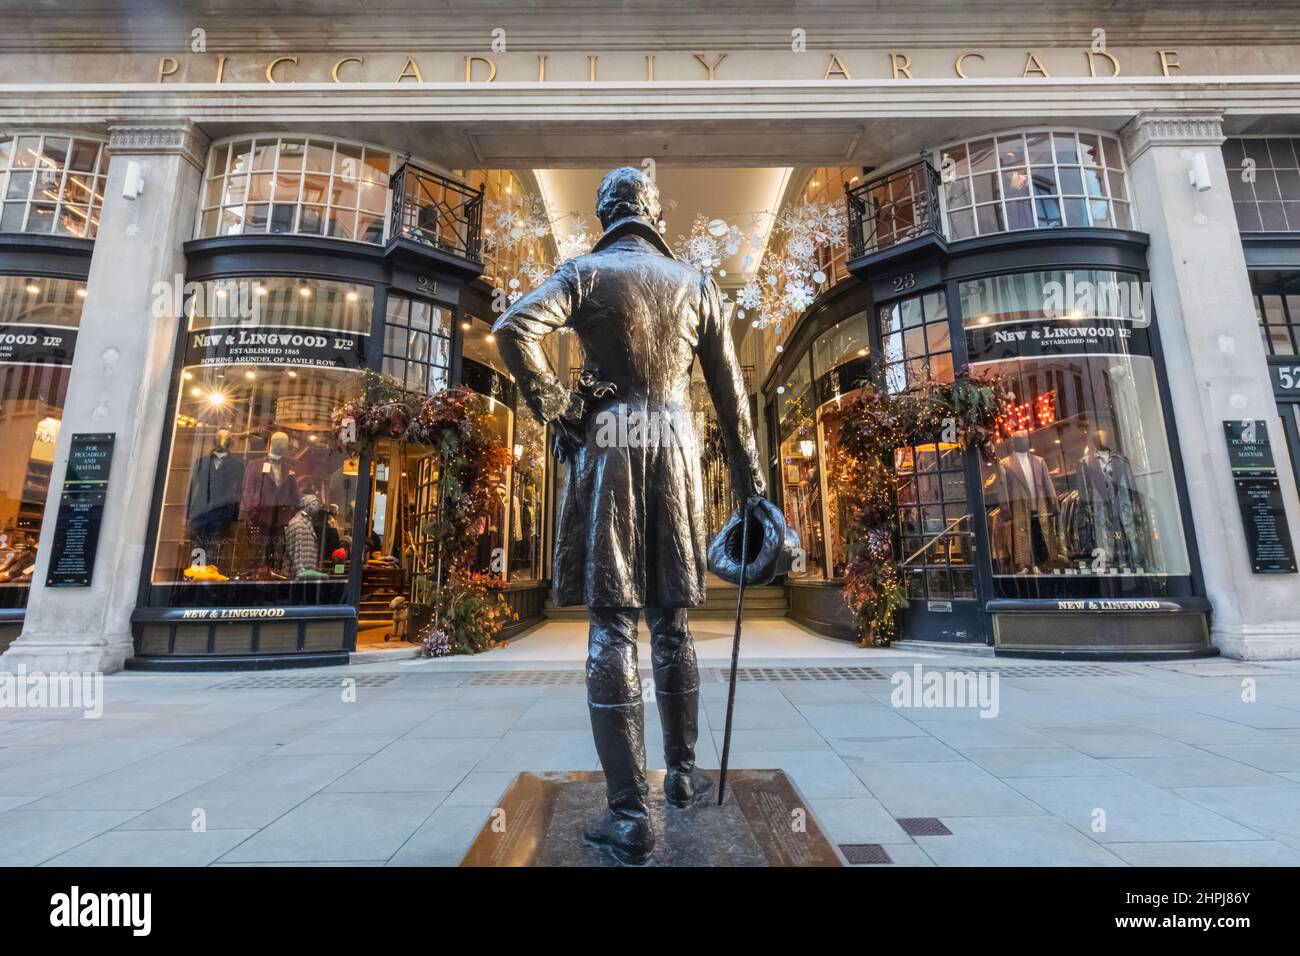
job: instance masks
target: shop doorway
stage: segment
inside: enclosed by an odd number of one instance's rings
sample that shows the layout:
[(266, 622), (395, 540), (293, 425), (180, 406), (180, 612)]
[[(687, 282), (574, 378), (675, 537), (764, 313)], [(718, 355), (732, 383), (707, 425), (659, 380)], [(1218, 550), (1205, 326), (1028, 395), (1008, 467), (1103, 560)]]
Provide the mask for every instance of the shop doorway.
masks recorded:
[(421, 549), (421, 527), (434, 517), (430, 512), (436, 501), (434, 480), (430, 480), (430, 450), (401, 442), (381, 441), (370, 457), (369, 512), (361, 526), (365, 534), (358, 603), (357, 650), (416, 642), (419, 622), (411, 622), (409, 610), (423, 588), (428, 548)]
[[(894, 449), (893, 471), (899, 531), (897, 550), (909, 606), (903, 613), (899, 631), (905, 638), (952, 643), (984, 642), (985, 616), (976, 590), (975, 521), (971, 502), (979, 492), (968, 487), (968, 453), (959, 443), (937, 443)], [(878, 307), (881, 366), (885, 388), (894, 394), (922, 381), (950, 382), (954, 374), (953, 348), (946, 292), (941, 289)]]

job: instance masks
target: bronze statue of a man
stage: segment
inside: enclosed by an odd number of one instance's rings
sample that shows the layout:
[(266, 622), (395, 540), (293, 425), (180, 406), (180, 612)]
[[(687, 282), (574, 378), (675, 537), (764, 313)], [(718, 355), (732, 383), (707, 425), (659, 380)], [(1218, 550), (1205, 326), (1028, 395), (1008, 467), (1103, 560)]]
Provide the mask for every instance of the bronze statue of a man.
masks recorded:
[[(694, 805), (713, 784), (695, 765), (699, 694), (697, 666), (686, 609), (704, 602), (707, 561), (701, 454), (691, 419), (690, 386), (693, 364), (698, 357), (716, 411), (737, 496), (743, 501), (764, 491), (745, 386), (715, 281), (676, 259), (655, 228), (662, 212), (656, 184), (639, 170), (627, 166), (608, 173), (597, 190), (597, 213), (605, 231), (590, 253), (564, 262), (540, 287), (518, 301), (497, 322), (493, 330), (502, 355), (538, 420), (553, 427), (558, 452), (568, 463), (558, 522), (553, 567), (554, 600), (558, 606), (586, 604), (590, 610), (586, 684), (594, 739), (607, 782), (608, 808), (583, 831), (589, 841), (608, 846), (621, 862), (643, 862), (653, 848), (655, 838), (648, 816), (641, 689), (637, 669), (636, 625), (642, 609), (650, 631), (655, 684), (664, 737), (667, 801), (676, 806)], [(573, 331), (581, 345), (584, 362), (578, 390), (571, 390), (555, 374), (540, 348), (543, 337), (563, 327)]]

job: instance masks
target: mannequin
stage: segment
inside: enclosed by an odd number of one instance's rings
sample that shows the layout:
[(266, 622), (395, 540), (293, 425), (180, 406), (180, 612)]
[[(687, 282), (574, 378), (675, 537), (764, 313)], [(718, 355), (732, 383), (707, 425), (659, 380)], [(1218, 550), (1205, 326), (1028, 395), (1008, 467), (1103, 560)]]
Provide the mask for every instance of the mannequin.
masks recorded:
[(210, 452), (197, 458), (193, 464), (187, 499), (186, 515), (192, 546), (203, 549), (208, 557), (204, 564), (221, 564), (222, 553), (238, 519), (246, 465), (244, 459), (231, 451), (231, 431), (222, 427), (217, 433), (216, 443)]
[(299, 495), (296, 476), (286, 456), (289, 448), (289, 437), (283, 430), (272, 433), (267, 453), (263, 458), (250, 461), (245, 470), (241, 499), (241, 514), (248, 523), (252, 552), (251, 559), (261, 567), (275, 569), (282, 563), (285, 529), (291, 517), (299, 506)]
[(1046, 462), (1031, 451), (1028, 431), (1021, 429), (1012, 434), (1010, 453), (999, 460), (989, 487), (988, 502), (1001, 509), (1000, 514), (1006, 523), (997, 556), (1004, 573), (1023, 573), (1058, 561), (1058, 539), (1056, 531), (1058, 508), (1056, 490)]
[(1096, 545), (1105, 550), (1109, 567), (1135, 567), (1147, 564), (1149, 559), (1146, 553), (1146, 515), (1131, 464), (1126, 457), (1113, 447), (1107, 429), (1097, 428), (1078, 465), (1080, 496), (1090, 518)]
[(291, 579), (310, 576), (307, 572), (318, 573), (322, 553), (316, 527), (317, 517), (323, 510), (319, 499), (315, 494), (307, 493), (301, 498), (299, 508), (289, 520), (285, 530), (285, 571)]

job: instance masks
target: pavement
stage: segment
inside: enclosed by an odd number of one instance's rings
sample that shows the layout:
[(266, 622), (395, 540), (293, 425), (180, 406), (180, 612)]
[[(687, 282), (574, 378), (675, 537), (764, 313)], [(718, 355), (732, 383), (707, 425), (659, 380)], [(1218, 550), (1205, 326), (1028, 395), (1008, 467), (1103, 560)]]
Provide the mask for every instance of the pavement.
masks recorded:
[[(746, 629), (731, 766), (785, 769), (835, 842), (869, 846), (890, 865), (1300, 866), (1300, 661), (1249, 663), (1219, 659), (1150, 663), (1043, 662), (856, 647), (810, 634), (788, 622), (766, 621)], [(0, 865), (455, 865), (517, 772), (599, 769), (584, 706), (581, 624), (547, 624), (501, 650), (470, 658), (415, 660), (398, 653), (346, 667), (300, 671), (182, 674), (123, 672), (103, 677), (103, 715), (93, 720), (72, 709), (0, 706)], [(701, 766), (717, 767), (726, 690), (728, 622), (702, 622), (694, 627), (702, 663)], [(648, 765), (662, 768), (657, 717), (647, 706)], [(925, 818), (937, 835), (915, 835), (914, 818)], [(958, 685), (985, 692), (960, 700)]]

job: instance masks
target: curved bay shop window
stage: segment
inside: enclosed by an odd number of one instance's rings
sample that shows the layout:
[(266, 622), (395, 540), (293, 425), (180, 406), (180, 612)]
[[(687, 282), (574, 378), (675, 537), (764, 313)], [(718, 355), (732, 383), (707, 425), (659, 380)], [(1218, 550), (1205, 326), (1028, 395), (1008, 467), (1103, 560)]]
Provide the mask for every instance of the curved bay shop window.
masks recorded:
[(1019, 273), (960, 283), (960, 298), (972, 368), (1007, 377), (1014, 393), (1013, 406), (998, 424), (997, 463), (983, 466), (982, 474), (995, 594), (1000, 597), (1056, 597), (1064, 595), (1157, 596), (1189, 594), (1189, 558), (1152, 349), (1150, 325), (1137, 275), (1089, 270)]
[(39, 277), (0, 276), (0, 446), (6, 450), (0, 458), (0, 608), (20, 608), (26, 605), (36, 559), (43, 518), (83, 303), (83, 283)]
[[(479, 394), (479, 410), (490, 423), (493, 440), (512, 451), (512, 459), (523, 458), (523, 447), (514, 453), (515, 411), (520, 402), (516, 387), (501, 358), (489, 324), (479, 319), (466, 315), (462, 322), (462, 384)], [(513, 476), (515, 467), (508, 467), (503, 474), (490, 477), (490, 491), (496, 501), (481, 529), (475, 569), (504, 580), (523, 547), (515, 542), (514, 536), (521, 528), (514, 523), (516, 516), (522, 521), (523, 504), (522, 499), (523, 487), (516, 488)]]
[(310, 280), (265, 277), (206, 281), (190, 300), (175, 403), (175, 418), (151, 572), (150, 605), (164, 607), (341, 603), (345, 597), (358, 483), (358, 465), (334, 448), (331, 411), (357, 388), (371, 326), (373, 295), (369, 286)]
[(842, 402), (857, 393), (869, 377), (870, 327), (870, 312), (862, 311), (843, 320), (820, 335), (813, 343), (811, 349), (816, 392), (818, 397), (817, 422), (825, 468), (826, 532), (828, 576), (833, 579), (842, 578), (848, 559), (847, 529), (850, 519), (842, 504), (838, 476), (846, 472), (838, 463), (840, 452), (838, 439)]
[(823, 532), (821, 475), (818, 458), (816, 403), (808, 357), (804, 356), (784, 383), (777, 388), (777, 413), (779, 425), (779, 476), (782, 492), (783, 510), (788, 523), (798, 534), (807, 559), (803, 570), (792, 570), (787, 576), (792, 580), (822, 580), (825, 576), (825, 541)]

